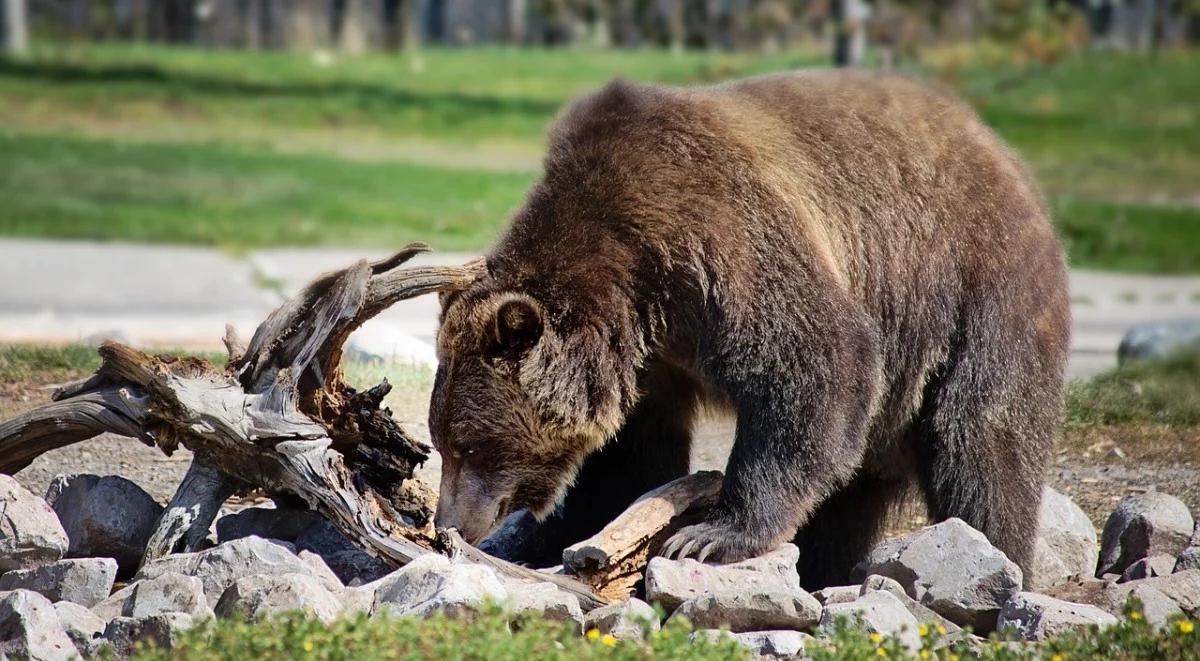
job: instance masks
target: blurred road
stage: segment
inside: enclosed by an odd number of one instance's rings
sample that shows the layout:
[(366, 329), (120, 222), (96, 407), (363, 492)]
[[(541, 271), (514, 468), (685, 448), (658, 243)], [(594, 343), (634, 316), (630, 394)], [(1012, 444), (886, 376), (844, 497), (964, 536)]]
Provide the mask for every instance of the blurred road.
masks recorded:
[[(271, 249), (235, 256), (211, 249), (106, 243), (0, 240), (0, 327), (0, 342), (66, 343), (111, 337), (140, 346), (219, 349), (224, 323), (233, 323), (246, 337), (273, 308), (319, 273), (347, 266), (360, 258), (379, 258), (385, 253), (347, 249)], [(1072, 377), (1087, 376), (1114, 365), (1116, 349), (1126, 329), (1138, 323), (1200, 317), (1200, 277), (1154, 276), (1084, 272), (1071, 273), (1074, 326), (1069, 373)], [(363, 326), (350, 340), (351, 349), (396, 360), (433, 364), (432, 343), (438, 308), (435, 296), (400, 303)], [(414, 259), (412, 264), (463, 263), (473, 255), (433, 252)]]

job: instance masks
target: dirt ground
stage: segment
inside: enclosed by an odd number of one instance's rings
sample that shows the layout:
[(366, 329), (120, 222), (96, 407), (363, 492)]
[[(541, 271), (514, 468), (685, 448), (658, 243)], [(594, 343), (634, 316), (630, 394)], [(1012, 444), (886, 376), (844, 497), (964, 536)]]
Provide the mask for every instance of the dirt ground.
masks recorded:
[[(1200, 429), (1093, 427), (1082, 429), (1066, 429), (1047, 477), (1048, 483), (1071, 496), (1085, 510), (1100, 530), (1115, 504), (1127, 494), (1156, 490), (1176, 495), (1200, 516)], [(57, 474), (82, 472), (121, 475), (139, 484), (164, 504), (170, 498), (190, 462), (190, 453), (182, 449), (169, 457), (132, 439), (106, 435), (48, 453), (17, 474), (17, 479), (34, 493), (44, 493), (50, 480)], [(723, 469), (733, 435), (733, 422), (708, 420), (698, 428), (693, 449), (692, 469)], [(6, 419), (50, 399), (47, 384), (7, 384), (0, 387), (0, 419)], [(426, 393), (401, 393), (388, 400), (395, 416), (418, 438), (429, 438), (425, 420)], [(911, 507), (891, 531), (898, 532), (923, 524), (918, 507)], [(436, 485), (440, 463), (435, 455), (418, 474)]]

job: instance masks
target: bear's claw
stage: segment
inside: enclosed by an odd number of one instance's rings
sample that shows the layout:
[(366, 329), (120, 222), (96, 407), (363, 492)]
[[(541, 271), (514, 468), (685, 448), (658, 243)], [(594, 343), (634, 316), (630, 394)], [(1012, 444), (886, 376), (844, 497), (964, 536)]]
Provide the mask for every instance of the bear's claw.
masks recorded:
[(684, 527), (677, 532), (660, 548), (659, 556), (680, 560), (693, 556), (699, 562), (710, 560), (720, 563), (736, 562), (755, 555), (751, 546), (751, 539), (743, 532), (725, 523), (706, 522)]

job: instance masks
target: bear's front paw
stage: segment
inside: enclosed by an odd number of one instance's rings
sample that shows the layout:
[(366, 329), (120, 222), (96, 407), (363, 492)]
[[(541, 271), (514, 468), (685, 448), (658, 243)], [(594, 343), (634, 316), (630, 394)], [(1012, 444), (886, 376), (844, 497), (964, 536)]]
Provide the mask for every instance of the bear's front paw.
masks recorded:
[(710, 560), (720, 563), (728, 563), (735, 562), (759, 555), (769, 549), (761, 543), (758, 536), (751, 534), (737, 526), (723, 522), (706, 522), (684, 527), (674, 534), (660, 549), (659, 556), (681, 560), (692, 556), (701, 563)]

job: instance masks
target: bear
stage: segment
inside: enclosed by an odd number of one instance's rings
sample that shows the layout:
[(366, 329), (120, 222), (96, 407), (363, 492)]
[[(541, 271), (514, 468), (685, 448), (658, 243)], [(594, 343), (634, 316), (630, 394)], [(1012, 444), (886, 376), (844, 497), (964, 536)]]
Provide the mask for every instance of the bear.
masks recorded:
[(724, 410), (736, 418), (736, 432), (719, 495), (702, 521), (681, 529), (662, 547), (665, 555), (717, 562), (741, 561), (793, 540), (801, 550), (799, 574), (809, 590), (846, 582), (854, 565), (872, 549), (896, 505), (919, 493), (934, 522), (957, 516), (980, 531), (1028, 574), (1044, 475), (1060, 420), (1070, 327), (1065, 258), (1044, 202), (1025, 166), (965, 103), (946, 92), (900, 74), (837, 70), (782, 73), (705, 87), (668, 87), (617, 81), (567, 107), (552, 127), (542, 174), (484, 259), (478, 279), (442, 296), (429, 430), (443, 463), (436, 522), (480, 543), (511, 513), (526, 509), (538, 522), (538, 558), (510, 558), (551, 564), (564, 546), (593, 534), (642, 493), (688, 473), (691, 430), (701, 409)]

